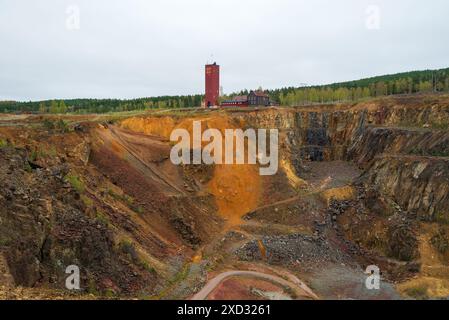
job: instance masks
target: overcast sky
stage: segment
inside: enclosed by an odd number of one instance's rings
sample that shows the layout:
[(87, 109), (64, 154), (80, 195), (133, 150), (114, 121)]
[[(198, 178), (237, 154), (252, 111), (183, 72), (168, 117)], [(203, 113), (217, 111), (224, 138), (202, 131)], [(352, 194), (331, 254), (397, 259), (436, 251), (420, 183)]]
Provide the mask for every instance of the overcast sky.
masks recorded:
[(308, 84), (323, 84), (391, 73), (420, 69), (449, 67), (449, 1), (445, 0), (307, 0), (38, 0), (0, 0), (0, 99), (35, 100), (58, 98), (125, 98), (204, 93), (204, 63), (215, 60), (221, 65), (221, 79), (225, 94), (246, 88), (275, 88)]

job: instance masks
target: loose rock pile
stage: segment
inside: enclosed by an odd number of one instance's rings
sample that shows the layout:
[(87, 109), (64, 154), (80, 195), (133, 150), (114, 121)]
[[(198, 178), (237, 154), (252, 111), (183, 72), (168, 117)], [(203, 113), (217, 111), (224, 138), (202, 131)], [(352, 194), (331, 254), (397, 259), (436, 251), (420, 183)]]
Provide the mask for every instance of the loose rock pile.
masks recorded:
[(268, 263), (275, 265), (280, 265), (294, 267), (302, 267), (305, 269), (316, 267), (323, 263), (343, 263), (346, 259), (346, 255), (342, 252), (331, 247), (328, 241), (321, 237), (310, 236), (298, 234), (283, 236), (270, 236), (264, 237), (261, 241), (266, 251), (266, 258), (263, 257), (260, 248), (260, 243), (255, 240), (247, 243), (236, 252), (240, 259), (247, 261), (254, 261), (266, 259)]

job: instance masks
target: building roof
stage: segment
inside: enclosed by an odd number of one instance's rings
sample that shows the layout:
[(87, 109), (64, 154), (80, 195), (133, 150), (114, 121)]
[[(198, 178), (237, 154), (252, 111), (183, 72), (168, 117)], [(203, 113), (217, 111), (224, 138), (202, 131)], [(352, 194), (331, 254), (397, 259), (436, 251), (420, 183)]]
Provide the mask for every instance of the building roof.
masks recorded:
[(235, 96), (233, 99), (233, 101), (247, 101), (248, 99), (249, 98), (245, 95), (240, 95), (242, 96)]
[(250, 93), (254, 93), (256, 96), (261, 97), (269, 97), (265, 92), (257, 90), (258, 91), (253, 91)]

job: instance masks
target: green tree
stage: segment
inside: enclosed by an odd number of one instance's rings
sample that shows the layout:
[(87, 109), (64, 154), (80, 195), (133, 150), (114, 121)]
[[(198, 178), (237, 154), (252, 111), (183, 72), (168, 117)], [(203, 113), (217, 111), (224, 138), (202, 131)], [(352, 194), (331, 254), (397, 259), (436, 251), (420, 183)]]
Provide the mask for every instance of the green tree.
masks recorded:
[(52, 99), (50, 106), (50, 113), (55, 114), (59, 113), (59, 105), (57, 101), (53, 100)]
[(67, 107), (64, 101), (62, 99), (59, 103), (58, 109), (59, 113), (67, 113)]
[(421, 81), (419, 84), (419, 92), (431, 92), (433, 90), (433, 86), (431, 81)]
[(375, 84), (375, 96), (377, 97), (386, 95), (388, 92), (387, 86), (386, 86), (385, 82), (381, 81)]
[(364, 88), (363, 88), (362, 92), (362, 96), (363, 98), (367, 98), (371, 96), (370, 89), (366, 87)]
[(47, 113), (47, 107), (44, 102), (41, 102), (39, 105), (39, 113)]

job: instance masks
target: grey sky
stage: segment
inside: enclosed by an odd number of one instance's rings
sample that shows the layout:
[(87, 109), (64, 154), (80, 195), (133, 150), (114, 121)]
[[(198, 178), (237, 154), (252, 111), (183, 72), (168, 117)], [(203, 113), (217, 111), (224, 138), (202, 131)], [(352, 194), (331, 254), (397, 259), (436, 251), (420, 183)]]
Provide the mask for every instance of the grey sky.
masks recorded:
[[(419, 69), (449, 67), (449, 2), (445, 0), (307, 0), (38, 0), (0, 0), (0, 99), (33, 100), (57, 98), (123, 98), (202, 93), (204, 89), (203, 65), (213, 57), (222, 67), (222, 84), (226, 93), (246, 88), (296, 86), (302, 83), (320, 84)], [(76, 26), (75, 11), (67, 10), (73, 4), (80, 9), (80, 29), (71, 30), (66, 26)], [(375, 29), (377, 19), (374, 5), (380, 9), (379, 29)]]

